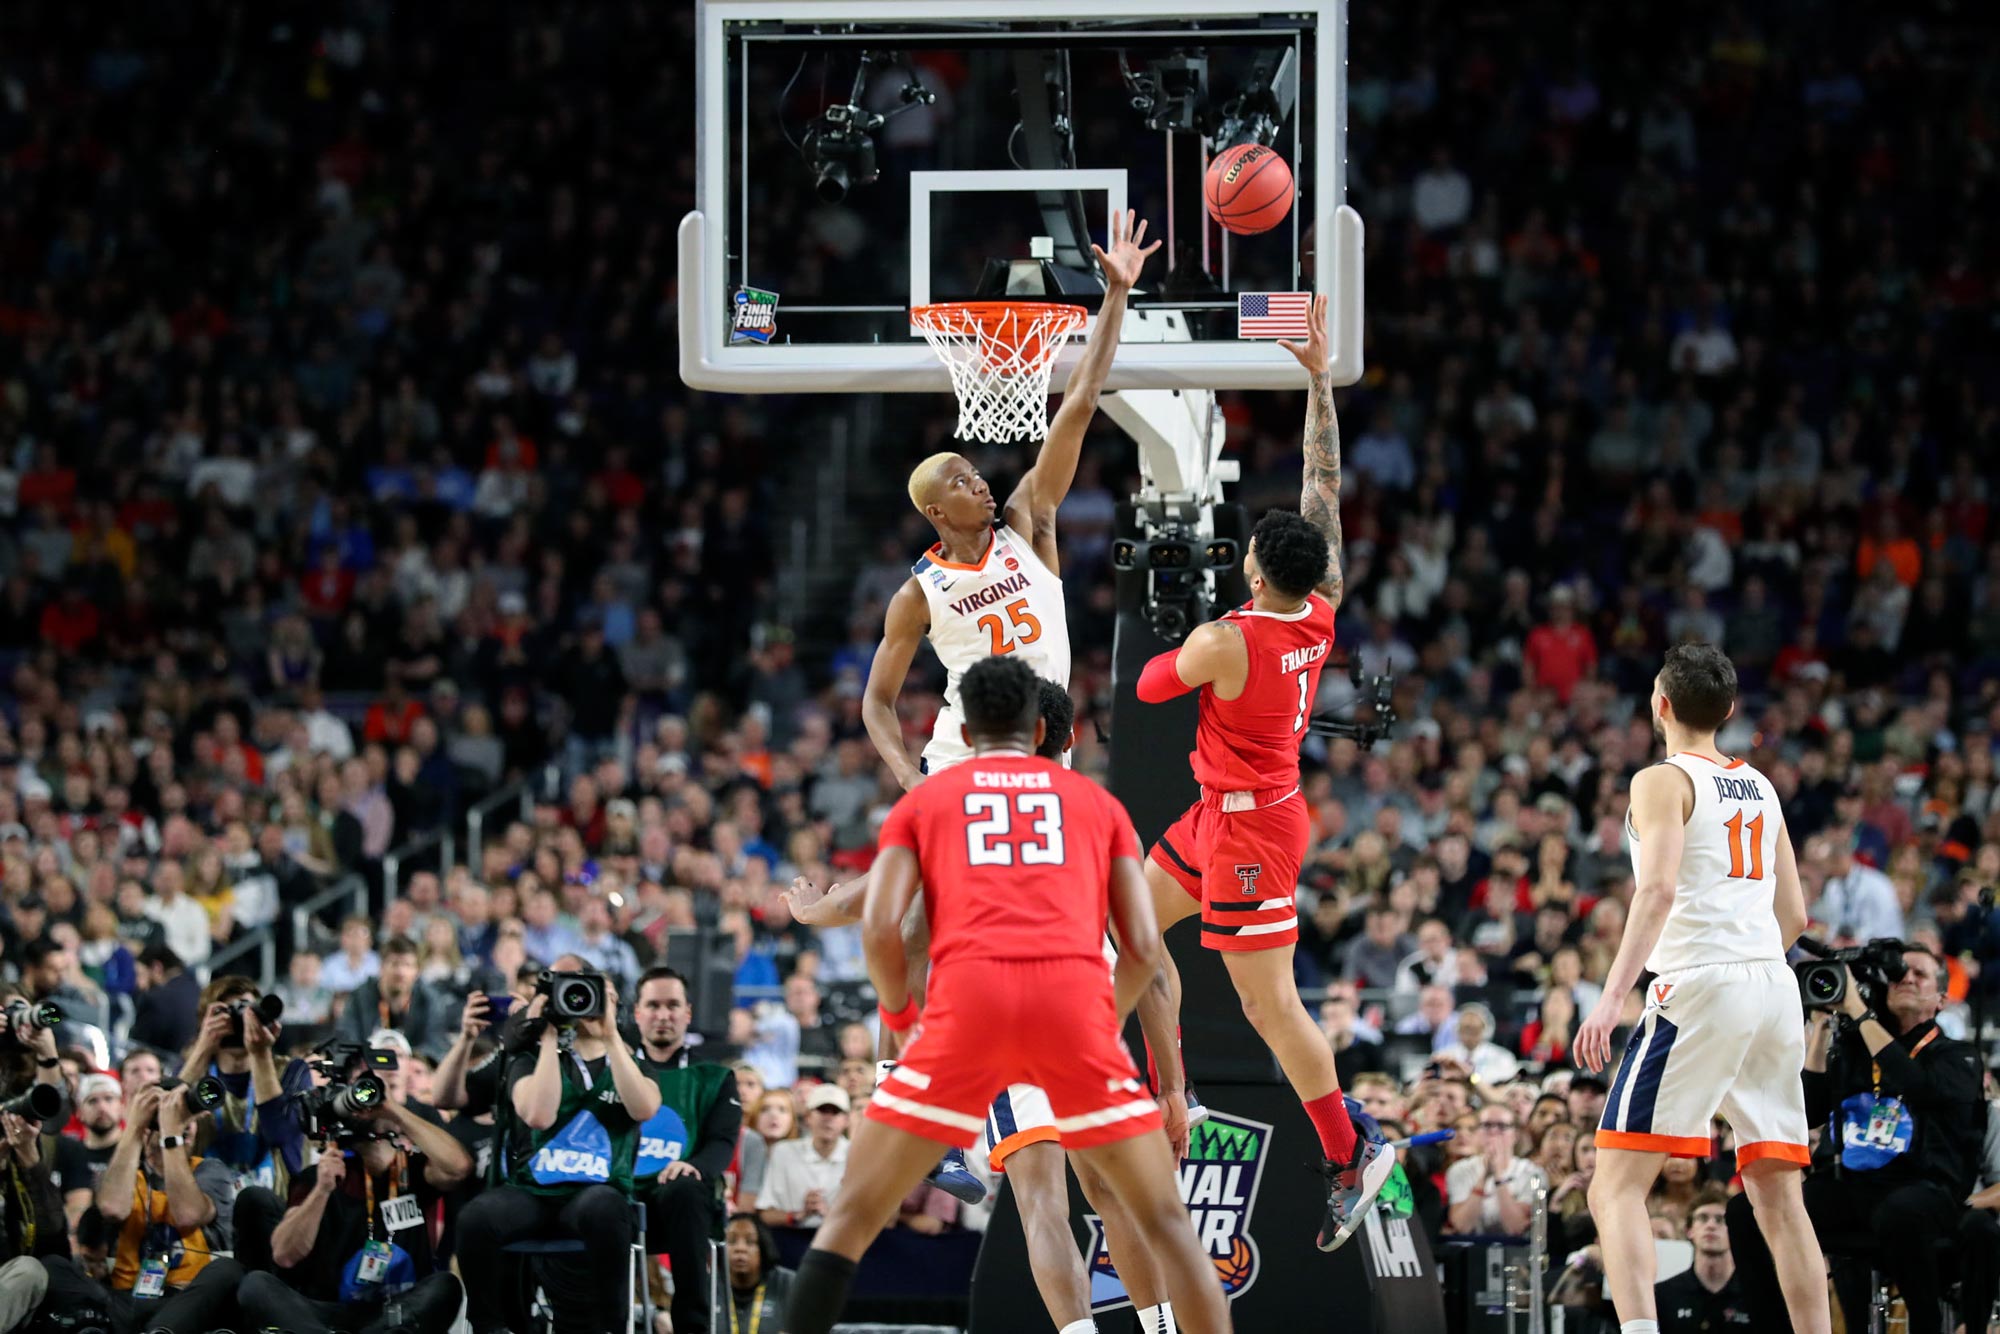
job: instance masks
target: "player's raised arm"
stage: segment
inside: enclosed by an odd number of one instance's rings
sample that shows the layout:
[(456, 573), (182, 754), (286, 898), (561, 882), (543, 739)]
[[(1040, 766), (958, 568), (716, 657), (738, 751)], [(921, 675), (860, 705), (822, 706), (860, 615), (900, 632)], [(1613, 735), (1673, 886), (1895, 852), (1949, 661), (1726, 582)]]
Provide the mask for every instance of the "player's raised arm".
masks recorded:
[(1609, 1061), (1611, 1032), (1617, 1027), (1627, 993), (1637, 984), (1646, 960), (1657, 944), (1674, 901), (1691, 795), (1690, 779), (1677, 767), (1661, 764), (1644, 769), (1632, 779), (1629, 812), (1639, 852), (1637, 881), (1623, 936), (1597, 1006), (1578, 1032), (1574, 1048), (1577, 1064), (1591, 1071), (1601, 1070)]
[(928, 627), (928, 611), (921, 587), (911, 578), (893, 595), (885, 616), (884, 634), (872, 661), (864, 693), (862, 716), (869, 737), (905, 791), (919, 784), (924, 775), (909, 757), (896, 707), (910, 665)]
[(1333, 401), (1327, 341), (1327, 297), (1315, 296), (1305, 345), (1283, 340), (1279, 344), (1301, 362), (1310, 375), (1304, 434), (1304, 465), (1300, 513), (1327, 537), (1330, 553), (1327, 577), (1315, 590), (1338, 609), (1344, 594), (1344, 547), (1339, 506), (1341, 467), (1339, 429)]
[(1017, 485), (1003, 509), (1008, 523), (1029, 539), (1053, 570), (1054, 562), (1042, 553), (1045, 546), (1053, 553), (1055, 513), (1074, 480), (1083, 441), (1115, 355), (1127, 299), (1147, 259), (1162, 243), (1145, 246), (1146, 224), (1132, 211), (1111, 218), (1111, 248), (1092, 247), (1106, 279), (1106, 293), (1092, 334), (1072, 376), (1034, 464)]

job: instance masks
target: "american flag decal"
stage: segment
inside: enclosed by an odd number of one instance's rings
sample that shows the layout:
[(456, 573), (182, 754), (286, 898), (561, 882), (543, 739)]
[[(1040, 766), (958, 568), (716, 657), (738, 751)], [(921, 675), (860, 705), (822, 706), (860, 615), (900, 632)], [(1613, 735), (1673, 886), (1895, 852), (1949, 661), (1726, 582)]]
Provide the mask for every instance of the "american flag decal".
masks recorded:
[(1239, 338), (1303, 338), (1307, 336), (1312, 294), (1306, 292), (1286, 293), (1244, 293), (1239, 295)]

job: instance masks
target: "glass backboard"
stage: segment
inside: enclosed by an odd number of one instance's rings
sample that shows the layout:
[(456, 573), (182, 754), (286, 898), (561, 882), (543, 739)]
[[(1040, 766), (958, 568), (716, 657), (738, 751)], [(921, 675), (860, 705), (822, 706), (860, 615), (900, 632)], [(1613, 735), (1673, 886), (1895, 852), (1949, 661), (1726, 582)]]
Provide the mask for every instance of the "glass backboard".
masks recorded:
[[(1345, 18), (1342, 0), (1310, 0), (1282, 7), (1245, 0), (1092, 0), (1087, 20), (1056, 0), (703, 0), (698, 15), (698, 204), (680, 229), (682, 376), (692, 387), (743, 392), (947, 391), (950, 380), (908, 320), (911, 305), (1012, 295), (1098, 304), (1088, 243), (1104, 244), (1110, 210), (1133, 207), (1165, 245), (1134, 294), (1109, 388), (1291, 388), (1304, 383), (1295, 361), (1272, 343), (1239, 338), (1239, 299), (1247, 294), (1328, 291), (1337, 382), (1350, 383), (1361, 374), (1361, 223), (1344, 197)], [(1206, 214), (1203, 173), (1214, 154), (1243, 141), (1265, 144), (1286, 161), (1296, 185), (1288, 215), (1257, 235), (1229, 234)], [(1056, 367), (1059, 388), (1078, 352), (1073, 346)]]

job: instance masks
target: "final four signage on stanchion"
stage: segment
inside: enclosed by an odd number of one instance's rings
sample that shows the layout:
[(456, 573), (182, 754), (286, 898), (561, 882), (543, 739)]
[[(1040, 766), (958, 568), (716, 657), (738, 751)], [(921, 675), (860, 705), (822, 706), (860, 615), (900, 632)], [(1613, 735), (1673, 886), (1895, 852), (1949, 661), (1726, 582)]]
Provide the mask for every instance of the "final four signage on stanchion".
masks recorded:
[[(1394, 1177), (1379, 1207), (1343, 1249), (1326, 1255), (1314, 1243), (1326, 1199), (1317, 1139), (1297, 1100), (1284, 1085), (1213, 1083), (1200, 1089), (1212, 1112), (1208, 1123), (1196, 1128), (1180, 1172), (1181, 1192), (1197, 1234), (1231, 1303), (1237, 1329), (1302, 1334), (1442, 1334), (1446, 1327), (1438, 1270), (1422, 1225), (1408, 1215), (1408, 1183)], [(969, 1334), (1046, 1334), (1052, 1327), (1031, 1277), (1018, 1212), (1011, 1191), (1002, 1190), (975, 1269)], [(1072, 1185), (1072, 1217), (1078, 1220), (1090, 1278), (1093, 1311), (1102, 1334), (1128, 1334), (1137, 1325), (1096, 1217)]]
[[(1188, 1156), (1179, 1169), (1180, 1196), (1188, 1207), (1198, 1240), (1213, 1263), (1226, 1296), (1233, 1298), (1249, 1289), (1259, 1275), (1259, 1251), (1249, 1232), (1272, 1126), (1212, 1111), (1208, 1121), (1193, 1128)], [(1099, 1217), (1087, 1213), (1083, 1220), (1089, 1232), (1088, 1266), (1093, 1314), (1133, 1304), (1117, 1274)]]

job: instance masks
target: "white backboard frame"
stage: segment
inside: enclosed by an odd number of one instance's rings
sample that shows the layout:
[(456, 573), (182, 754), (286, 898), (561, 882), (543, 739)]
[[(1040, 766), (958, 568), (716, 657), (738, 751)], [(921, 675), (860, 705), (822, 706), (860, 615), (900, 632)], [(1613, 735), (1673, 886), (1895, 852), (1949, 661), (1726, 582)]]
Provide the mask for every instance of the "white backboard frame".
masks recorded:
[[(1075, 20), (1075, 0), (699, 0), (697, 15), (697, 207), (684, 218), (678, 234), (680, 374), (692, 389), (739, 393), (848, 392), (950, 392), (950, 375), (920, 338), (908, 344), (729, 344), (726, 214), (729, 201), (727, 24), (750, 21), (936, 24), (1002, 19)], [(1088, 16), (1095, 20), (1239, 18), (1271, 13), (1310, 14), (1315, 22), (1314, 102), (1320, 151), (1312, 154), (1315, 237), (1314, 288), (1331, 294), (1328, 331), (1334, 383), (1353, 384), (1362, 376), (1363, 259), (1364, 231), (1359, 214), (1345, 203), (1346, 0), (1092, 0)], [(1218, 341), (1124, 344), (1109, 374), (1106, 389), (1295, 389), (1305, 386), (1305, 374), (1290, 355), (1267, 341)], [(1064, 386), (1081, 352), (1074, 344), (1058, 357), (1051, 387)], [(1070, 173), (1017, 173), (1023, 182), (1007, 189), (1034, 189), (1036, 180)], [(913, 227), (911, 243), (928, 249), (928, 234)]]

